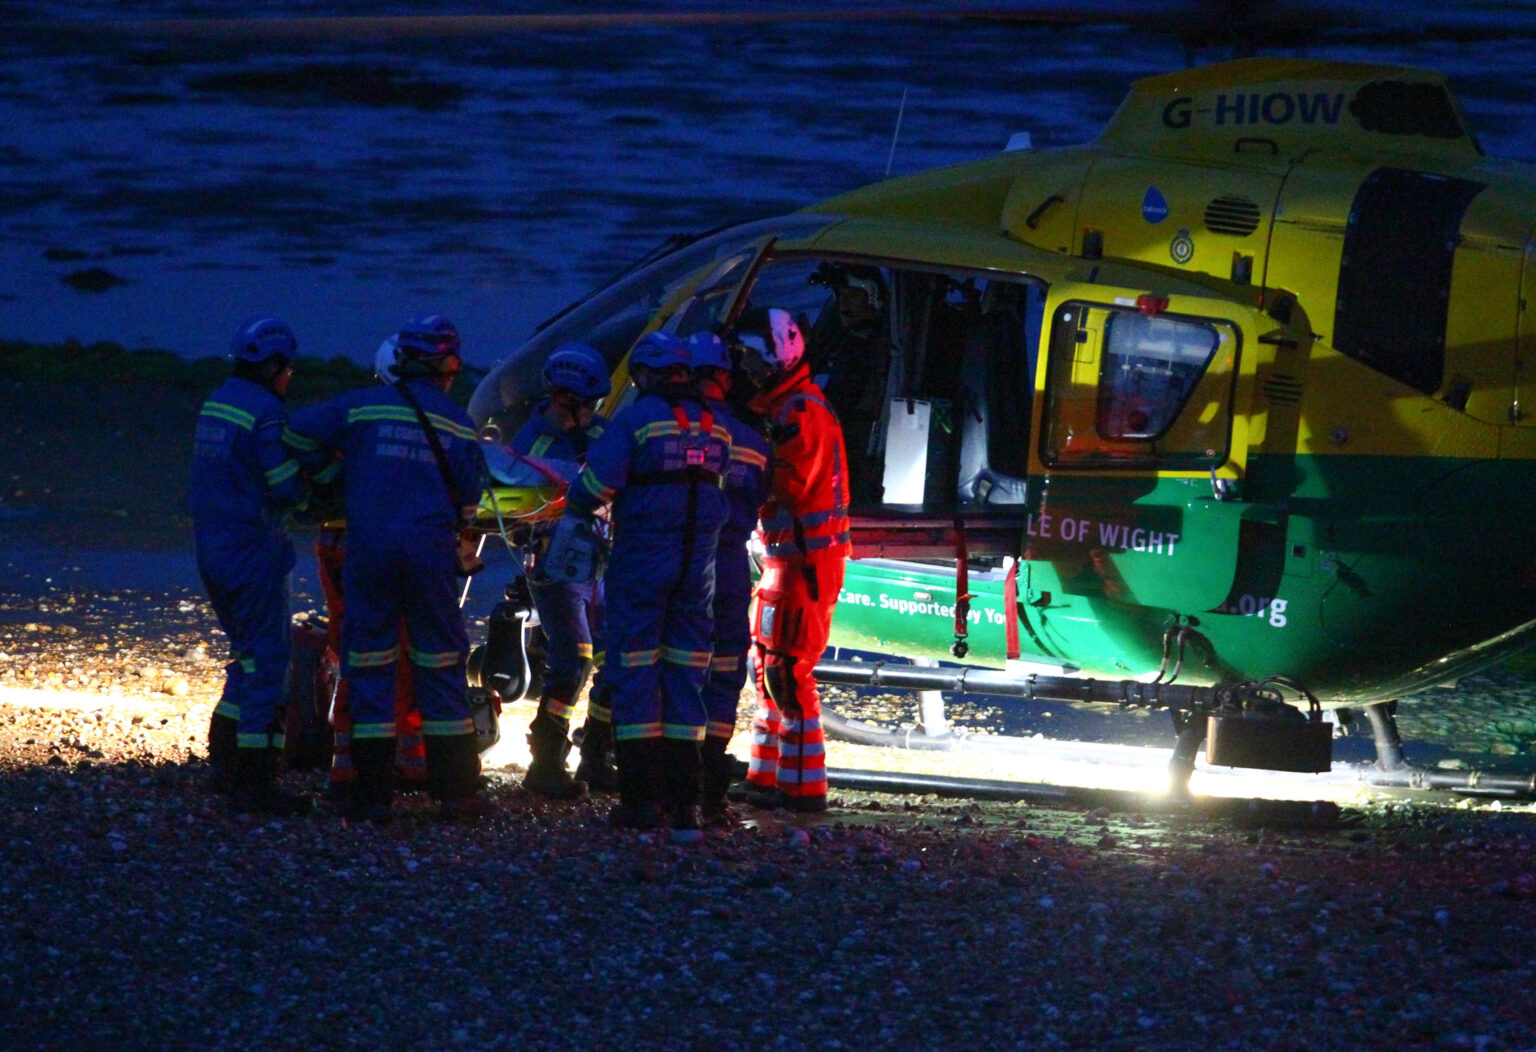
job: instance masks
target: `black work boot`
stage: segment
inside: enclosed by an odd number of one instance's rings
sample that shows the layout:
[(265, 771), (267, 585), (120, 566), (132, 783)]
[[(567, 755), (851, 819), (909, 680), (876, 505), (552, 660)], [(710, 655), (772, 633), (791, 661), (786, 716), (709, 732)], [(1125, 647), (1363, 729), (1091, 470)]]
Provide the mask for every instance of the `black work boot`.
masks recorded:
[(209, 792), (222, 795), (230, 793), (233, 789), (235, 761), (238, 748), (238, 722), (235, 718), (214, 712), (211, 717), (208, 740), (208, 769), (205, 786)]
[(439, 817), (446, 821), (468, 823), (495, 816), (501, 811), (493, 802), (479, 795), (478, 780), (480, 765), (476, 736), (472, 733), (451, 735), (430, 735), (425, 738), (429, 793), (440, 802)]
[(670, 840), (676, 844), (692, 844), (702, 839), (702, 821), (699, 800), (702, 768), (699, 742), (690, 740), (663, 739), (664, 766), (663, 784), (671, 829)]
[(582, 797), (586, 792), (586, 783), (573, 778), (566, 768), (566, 757), (571, 747), (566, 735), (565, 721), (550, 715), (542, 707), (530, 725), (528, 740), (532, 757), (522, 786), (529, 791), (556, 800), (570, 800)]
[(730, 822), (733, 816), (727, 800), (727, 795), (736, 772), (737, 762), (727, 751), (728, 739), (708, 736), (701, 749), (700, 802), (703, 816), (707, 822)]
[(617, 767), (619, 803), (610, 811), (609, 823), (616, 828), (645, 831), (657, 829), (665, 823), (665, 817), (662, 811), (661, 756), (662, 741), (658, 738), (615, 741)]
[(776, 786), (765, 786), (750, 782), (738, 783), (745, 786), (740, 799), (754, 809), (771, 810), (783, 808), (788, 796)]
[(290, 793), (277, 786), (275, 781), (279, 758), (277, 750), (270, 748), (239, 748), (233, 762), (233, 775), (230, 807), (237, 814), (261, 814), (277, 816), (296, 816), (310, 813), (313, 809), (313, 802), (309, 797)]
[(392, 819), (394, 787), (396, 743), (394, 738), (354, 738), (351, 742), (351, 755), (356, 774), (342, 810), (343, 817), (351, 821), (360, 822), (365, 821), (380, 825), (388, 824)]
[(589, 717), (584, 726), (584, 732), (579, 749), (580, 759), (575, 776), (577, 780), (585, 782), (592, 791), (616, 792), (618, 788), (618, 774), (613, 755), (612, 723), (593, 719)]

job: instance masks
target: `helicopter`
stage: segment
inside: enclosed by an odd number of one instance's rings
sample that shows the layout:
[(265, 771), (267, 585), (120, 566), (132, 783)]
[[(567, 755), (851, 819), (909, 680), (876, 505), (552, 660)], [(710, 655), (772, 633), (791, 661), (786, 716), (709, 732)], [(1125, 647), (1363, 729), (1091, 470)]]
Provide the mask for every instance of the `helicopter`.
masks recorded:
[[(674, 241), (552, 319), (494, 369), (470, 400), (497, 480), (481, 508), (486, 535), (560, 513), (559, 486), (497, 449), (532, 407), (542, 358), (566, 339), (592, 343), (604, 353), (622, 393), (627, 349), (648, 330), (726, 332), (749, 306), (786, 306), (803, 321), (818, 373), (843, 421), (851, 462), (855, 553), (834, 620), (834, 645), (924, 662), (822, 662), (822, 682), (1165, 708), (1175, 713), (1174, 783), (1184, 779), (1202, 742), (1209, 762), (1316, 772), (1331, 763), (1322, 709), (1364, 707), (1387, 774), (1406, 768), (1392, 718), (1395, 699), (1471, 672), (1528, 643), (1536, 605), (1528, 530), (1531, 428), (1521, 404), (1531, 267), (1530, 168), (1485, 157), (1443, 76), (1399, 66), (1249, 58), (1140, 79), (1099, 138), (1082, 146), (1008, 149), (996, 157), (876, 183), (792, 213)], [(823, 15), (772, 10), (553, 16), (178, 19), (20, 27), (45, 36), (271, 44), (571, 30), (602, 24), (769, 24)], [(1150, 33), (1179, 32), (1187, 54), (1225, 38), (1237, 55), (1330, 32), (1361, 43), (1373, 35), (1361, 5), (1211, 3), (1116, 5), (1109, 18)], [(985, 12), (950, 9), (825, 12), (828, 19), (983, 18), (1035, 25), (1098, 25), (1107, 12), (1036, 8)], [(1394, 25), (1385, 38), (1462, 40), (1511, 32), (1507, 24), (1438, 10), (1428, 37)]]
[[(832, 645), (924, 660), (924, 666), (823, 660), (821, 682), (1166, 708), (1174, 713), (1173, 786), (1185, 785), (1202, 742), (1208, 764), (1307, 772), (1329, 770), (1332, 732), (1323, 709), (1361, 706), (1371, 721), (1383, 778), (1411, 779), (1392, 716), (1396, 699), (1475, 671), (1530, 643), (1536, 627), (1536, 419), (1524, 402), (1536, 328), (1527, 307), (1536, 289), (1536, 170), (1485, 157), (1443, 75), (1424, 69), (1290, 58), (1242, 58), (1139, 79), (1097, 139), (1079, 146), (1017, 150), (844, 193), (790, 214), (722, 228), (648, 257), (543, 326), (485, 377), (468, 408), (489, 439), (513, 433), (536, 401), (543, 358), (568, 340), (596, 346), (615, 373), (608, 413), (625, 397), (626, 352), (647, 331), (726, 333), (749, 307), (784, 307), (801, 321), (814, 373), (843, 424), (850, 474), (853, 555), (834, 615)], [(558, 488), (529, 483), (508, 458), (491, 456), (494, 482), (482, 507), (487, 528), (558, 511)]]

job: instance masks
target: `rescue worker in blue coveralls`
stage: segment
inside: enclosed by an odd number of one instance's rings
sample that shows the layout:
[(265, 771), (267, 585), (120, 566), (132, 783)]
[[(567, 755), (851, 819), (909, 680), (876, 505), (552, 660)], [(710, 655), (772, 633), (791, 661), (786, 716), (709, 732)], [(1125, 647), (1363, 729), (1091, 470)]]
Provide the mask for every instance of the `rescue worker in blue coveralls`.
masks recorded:
[(761, 433), (732, 413), (727, 402), (732, 386), (733, 363), (729, 347), (719, 335), (703, 330), (686, 339), (696, 390), (717, 418), (730, 430), (732, 446), (723, 486), (729, 515), (719, 534), (716, 556), (712, 658), (702, 692), (708, 722), (702, 750), (702, 811), (707, 821), (727, 818), (726, 792), (735, 777), (736, 761), (727, 750), (734, 730), (739, 702), (749, 672), (748, 653), (751, 645), (750, 606), (753, 585), (747, 544), (757, 526), (759, 509), (769, 495), (770, 445)]
[(231, 650), (223, 692), (211, 718), (209, 737), (210, 789), (232, 792), (232, 808), (241, 813), (297, 814), (311, 809), (310, 799), (282, 791), (274, 782), (281, 753), (286, 678), (292, 649), (288, 580), (296, 558), (287, 530), (287, 510), (303, 505), (307, 490), (298, 465), (280, 441), (287, 414), (284, 401), (298, 344), (289, 326), (272, 317), (256, 317), (243, 323), (232, 338), (233, 370), (202, 406), (197, 423), (189, 487), (198, 570)]
[(428, 791), (440, 802), (441, 818), (467, 822), (496, 813), (494, 805), (478, 795), (479, 759), (466, 679), (467, 635), (458, 603), (458, 534), (474, 514), (483, 488), (484, 459), (468, 416), (447, 395), (461, 366), (459, 334), (450, 320), (432, 312), (412, 317), (397, 334), (396, 383), (357, 389), (292, 415), (283, 439), (307, 465), (326, 465), (337, 452), (345, 466), (341, 488), (349, 539), (342, 584), (347, 603), (342, 624), (343, 672), (349, 683), (353, 720), (352, 758), (357, 774), (342, 814), (351, 819), (385, 823), (391, 818), (396, 747), (394, 687), (400, 623), (403, 615), (426, 751)]
[[(547, 640), (538, 710), (529, 727), (530, 764), (523, 783), (528, 790), (553, 799), (573, 799), (585, 793), (586, 782), (572, 777), (566, 768), (569, 722), (577, 700), (593, 669), (594, 651), (602, 632), (603, 586), (601, 579), (573, 582), (548, 575), (544, 558), (551, 528), (536, 530), (527, 551), (526, 572), (531, 595)], [(596, 413), (596, 404), (612, 389), (607, 364), (597, 350), (582, 344), (564, 344), (552, 352), (541, 369), (546, 395), (511, 443), (516, 452), (541, 459), (579, 464), (585, 461), (589, 445), (601, 435), (608, 421)], [(582, 746), (600, 747), (611, 734), (606, 717), (595, 731), (591, 718)], [(594, 788), (615, 788), (611, 782)]]
[(639, 394), (611, 423), (589, 452), (587, 467), (567, 495), (567, 510), (551, 543), (587, 530), (599, 506), (612, 501), (613, 551), (607, 578), (607, 635), (602, 676), (611, 692), (620, 802), (609, 817), (619, 828), (654, 829), (670, 819), (674, 841), (687, 844), (701, 837), (699, 808), (700, 748), (707, 723), (700, 689), (710, 661), (716, 542), (727, 511), (720, 483), (730, 455), (730, 431), (691, 391), (688, 349), (672, 334), (653, 331), (631, 349), (629, 368)]

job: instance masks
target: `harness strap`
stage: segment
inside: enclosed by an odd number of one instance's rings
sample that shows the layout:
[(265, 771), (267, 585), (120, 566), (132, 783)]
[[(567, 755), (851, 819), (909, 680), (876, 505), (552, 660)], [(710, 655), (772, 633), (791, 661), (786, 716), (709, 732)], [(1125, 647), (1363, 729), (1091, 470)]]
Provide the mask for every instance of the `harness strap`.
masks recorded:
[(1003, 595), (1004, 601), (1006, 657), (1010, 660), (1017, 660), (1021, 654), (1019, 630), (1018, 601), (1018, 559), (1014, 558), (1010, 562), (1004, 581)]
[(963, 658), (968, 651), (967, 637), (970, 602), (974, 597), (968, 590), (968, 544), (963, 518), (957, 516), (954, 522), (956, 534), (956, 600), (954, 608), (954, 628), (955, 638), (950, 651), (958, 658)]

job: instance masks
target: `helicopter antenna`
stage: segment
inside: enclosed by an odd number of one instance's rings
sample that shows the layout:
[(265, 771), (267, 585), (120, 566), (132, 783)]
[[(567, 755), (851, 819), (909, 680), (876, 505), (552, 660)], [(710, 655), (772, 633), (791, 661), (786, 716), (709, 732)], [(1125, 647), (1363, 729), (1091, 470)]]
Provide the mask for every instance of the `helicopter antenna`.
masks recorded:
[(886, 179), (890, 177), (894, 160), (894, 155), (898, 140), (908, 94), (909, 88), (904, 87), (890, 149), (885, 174)]

